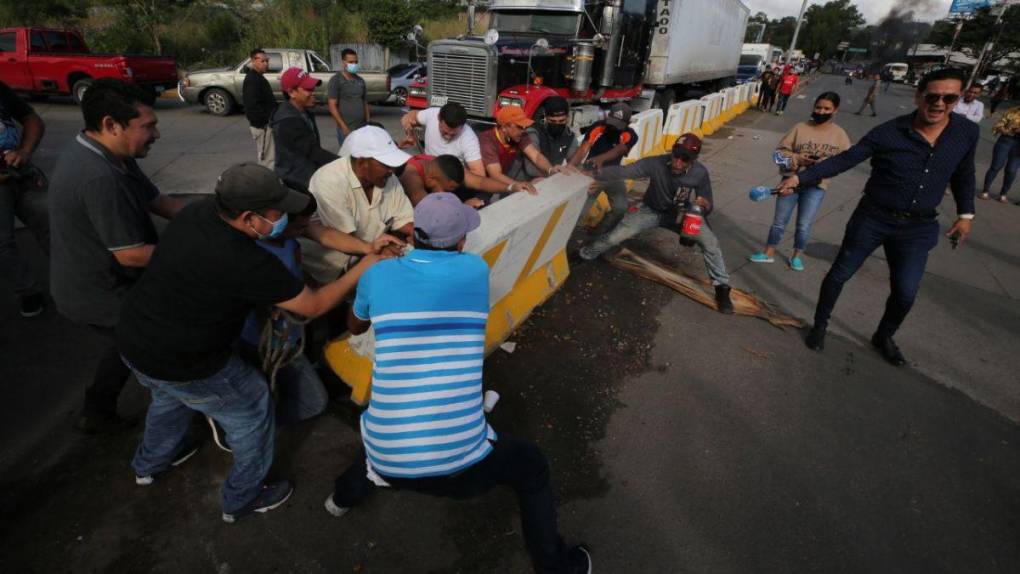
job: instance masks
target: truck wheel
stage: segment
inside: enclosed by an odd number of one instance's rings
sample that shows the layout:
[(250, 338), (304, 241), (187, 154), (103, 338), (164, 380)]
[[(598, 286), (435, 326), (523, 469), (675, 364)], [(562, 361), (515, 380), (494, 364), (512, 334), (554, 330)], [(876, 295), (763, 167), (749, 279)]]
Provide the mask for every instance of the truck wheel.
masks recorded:
[(93, 80), (89, 78), (84, 78), (75, 82), (72, 87), (72, 97), (75, 103), (80, 105), (84, 96), (87, 91), (93, 84)]
[(408, 90), (403, 87), (398, 87), (393, 91), (394, 101), (397, 106), (402, 106), (406, 105), (408, 96)]
[(652, 104), (652, 108), (661, 108), (664, 114), (668, 114), (669, 108), (675, 101), (675, 92), (671, 89), (666, 89), (656, 91)]
[(208, 91), (204, 97), (204, 101), (208, 111), (214, 115), (221, 116), (227, 116), (233, 111), (234, 105), (233, 98), (225, 90), (218, 88), (213, 88)]

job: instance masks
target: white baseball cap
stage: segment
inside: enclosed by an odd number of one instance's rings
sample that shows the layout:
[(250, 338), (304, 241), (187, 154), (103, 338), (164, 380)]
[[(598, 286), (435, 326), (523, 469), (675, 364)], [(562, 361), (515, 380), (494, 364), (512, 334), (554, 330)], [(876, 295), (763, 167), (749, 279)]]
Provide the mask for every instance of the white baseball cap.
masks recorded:
[(411, 156), (398, 148), (392, 138), (384, 129), (374, 126), (365, 126), (351, 132), (344, 141), (343, 147), (345, 152), (349, 152), (350, 156), (354, 158), (373, 158), (389, 167), (394, 168), (404, 165), (410, 160)]

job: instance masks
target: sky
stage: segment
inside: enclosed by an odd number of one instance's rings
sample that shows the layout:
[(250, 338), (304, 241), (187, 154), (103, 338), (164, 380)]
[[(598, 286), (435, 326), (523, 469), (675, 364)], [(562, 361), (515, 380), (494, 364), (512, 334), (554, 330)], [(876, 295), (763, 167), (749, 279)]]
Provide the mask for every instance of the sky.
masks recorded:
[[(953, 0), (917, 0), (913, 2), (901, 0), (853, 0), (869, 24), (878, 24), (888, 13), (891, 7), (895, 5), (914, 4), (921, 5), (915, 11), (915, 18), (919, 20), (931, 21), (945, 17)], [(743, 0), (745, 4), (749, 6), (752, 14), (763, 11), (769, 15), (770, 19), (788, 16), (797, 16), (803, 0)], [(824, 4), (826, 0), (811, 0), (811, 3)]]

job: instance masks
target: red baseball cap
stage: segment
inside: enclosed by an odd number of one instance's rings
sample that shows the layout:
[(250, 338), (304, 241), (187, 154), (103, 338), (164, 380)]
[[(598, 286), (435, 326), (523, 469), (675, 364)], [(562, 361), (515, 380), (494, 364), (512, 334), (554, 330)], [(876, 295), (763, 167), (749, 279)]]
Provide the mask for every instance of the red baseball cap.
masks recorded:
[(677, 139), (672, 148), (672, 153), (673, 157), (682, 158), (692, 158), (696, 157), (700, 154), (702, 143), (701, 139), (693, 133), (685, 133)]
[(296, 88), (300, 87), (310, 91), (322, 84), (321, 80), (315, 78), (311, 76), (305, 71), (296, 67), (292, 67), (284, 71), (280, 79), (282, 91), (286, 93), (291, 91)]

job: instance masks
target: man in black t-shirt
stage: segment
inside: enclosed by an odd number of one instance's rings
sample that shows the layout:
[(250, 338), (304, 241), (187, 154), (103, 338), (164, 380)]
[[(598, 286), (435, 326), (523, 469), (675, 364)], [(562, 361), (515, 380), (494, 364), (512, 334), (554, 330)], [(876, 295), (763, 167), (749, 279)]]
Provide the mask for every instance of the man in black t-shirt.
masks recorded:
[(245, 114), (250, 124), (250, 131), (256, 146), (258, 163), (270, 169), (274, 169), (275, 155), (273, 133), (269, 126), (270, 119), (277, 106), (276, 100), (270, 84), (264, 75), (268, 69), (270, 61), (268, 55), (260, 48), (255, 48), (250, 54), (249, 68), (245, 75), (242, 87), (242, 97)]
[(45, 252), (49, 252), (49, 225), (46, 204), (46, 187), (45, 178), (31, 163), (31, 157), (42, 138), (45, 126), (39, 115), (4, 83), (0, 81), (0, 272), (13, 277), (15, 293), (20, 299), (20, 312), (23, 317), (32, 317), (42, 313), (45, 303), (45, 298), (25, 261), (20, 257), (15, 238), (15, 216), (28, 226)]
[(184, 439), (194, 410), (211, 417), (225, 432), (235, 460), (222, 490), (223, 520), (230, 523), (254, 512), (266, 512), (282, 504), (294, 489), (288, 481), (264, 482), (273, 459), (274, 413), (266, 378), (232, 351), (248, 314), (254, 309), (273, 305), (308, 318), (318, 317), (340, 303), (352, 291), (362, 272), (379, 258), (369, 254), (347, 274), (318, 290), (310, 289), (292, 275), (278, 258), (255, 244), (255, 240), (280, 236), (287, 224), (288, 213), (300, 213), (310, 201), (307, 195), (288, 189), (270, 170), (255, 164), (239, 164), (222, 173), (217, 184), (215, 198), (200, 201), (186, 207), (167, 228), (146, 273), (125, 300), (117, 330), (118, 349), (141, 384), (153, 391), (143, 438), (132, 463), (138, 485), (152, 484), (154, 477), (186, 458), (193, 449)]
[[(638, 134), (628, 126), (632, 113), (628, 103), (618, 103), (613, 105), (605, 121), (597, 122), (591, 126), (582, 144), (570, 160), (570, 165), (577, 167), (583, 163), (597, 174), (605, 167), (619, 166), (623, 159), (638, 142)], [(629, 206), (624, 181), (608, 182), (604, 187), (611, 209), (595, 231), (596, 235), (608, 232), (622, 219)], [(591, 195), (582, 209), (582, 214), (588, 214), (598, 195)]]

